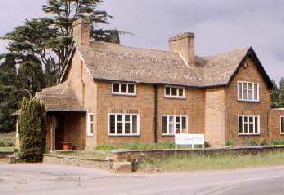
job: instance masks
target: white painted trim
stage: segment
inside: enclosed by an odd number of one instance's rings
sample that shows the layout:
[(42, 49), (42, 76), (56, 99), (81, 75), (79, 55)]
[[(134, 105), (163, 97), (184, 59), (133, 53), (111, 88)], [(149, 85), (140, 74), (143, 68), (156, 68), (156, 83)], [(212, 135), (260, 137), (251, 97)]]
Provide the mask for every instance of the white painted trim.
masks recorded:
[[(140, 114), (136, 113), (108, 113), (108, 136), (118, 136), (116, 137), (122, 136), (120, 137), (124, 136), (127, 137), (127, 136), (131, 137), (132, 136), (140, 136)], [(121, 134), (117, 134), (117, 115), (122, 115), (122, 132)], [(131, 133), (127, 134), (125, 132), (125, 115), (130, 115), (130, 129)], [(113, 115), (115, 116), (115, 133), (110, 133), (110, 116)], [(137, 116), (137, 133), (132, 133), (132, 116)]]
[[(180, 117), (182, 121), (182, 117), (185, 117), (186, 119), (186, 134), (188, 134), (189, 130), (189, 122), (188, 118), (189, 119), (188, 115), (162, 115), (162, 119), (163, 117), (167, 117), (167, 133), (163, 133), (163, 129), (162, 130), (162, 135), (165, 136), (172, 136), (176, 134), (176, 117)], [(169, 117), (174, 117), (173, 125), (174, 127), (174, 134), (170, 134), (169, 131), (169, 125), (168, 120), (169, 122)], [(180, 129), (182, 129), (182, 124), (180, 121)], [(160, 126), (163, 128), (163, 124)], [(164, 121), (162, 120), (161, 120), (162, 122)]]
[[(237, 119), (238, 121), (238, 134), (241, 135), (260, 135), (260, 115), (238, 115)], [(240, 132), (239, 125), (240, 127), (239, 121), (239, 117), (242, 117), (242, 129), (244, 132), (244, 117), (248, 117), (248, 122), (245, 123), (248, 125), (248, 133), (240, 133), (239, 130)], [(257, 118), (257, 122), (258, 126), (257, 125), (258, 129), (257, 127), (256, 132), (252, 133), (249, 133), (249, 126), (250, 122), (249, 121), (249, 117), (253, 117), (253, 130), (255, 130), (255, 118)]]
[[(135, 96), (136, 94), (136, 84), (134, 83), (118, 82), (112, 82), (112, 94), (121, 95), (131, 96)], [(126, 84), (126, 91), (128, 91), (129, 84), (133, 84), (134, 86), (134, 93), (125, 92), (121, 92), (121, 86), (122, 84)], [(115, 84), (119, 84), (119, 92), (114, 92), (113, 85)]]
[[(185, 99), (185, 94), (186, 92), (185, 87), (176, 86), (166, 85), (164, 87), (164, 97), (168, 98), (172, 98)], [(177, 91), (177, 95), (175, 96), (171, 95), (167, 95), (166, 92), (166, 88), (170, 88), (170, 94), (172, 90), (174, 87)], [(179, 96), (179, 89), (182, 89), (183, 91), (183, 96)]]
[[(249, 102), (260, 102), (260, 96), (259, 83), (252, 82), (248, 81), (237, 81), (237, 87), (238, 101)], [(249, 84), (252, 84), (252, 99), (249, 99), (248, 96), (249, 92), (248, 87)], [(243, 91), (244, 87), (243, 88), (244, 84), (248, 85), (247, 86), (247, 94), (246, 92), (247, 97), (246, 99), (242, 98), (244, 97), (244, 89)], [(241, 84), (242, 86), (242, 97), (240, 97), (240, 89), (239, 85)], [(255, 83), (256, 85), (257, 89), (256, 100), (255, 98)]]
[(189, 65), (186, 59), (179, 53), (179, 57), (184, 61), (187, 67), (189, 67)]
[(76, 52), (77, 52), (81, 60), (85, 65), (87, 73), (91, 78), (92, 79), (94, 79), (92, 75), (91, 74), (91, 73), (88, 67), (87, 68), (87, 63), (86, 62), (82, 56), (82, 55), (76, 47)]
[[(90, 132), (90, 126), (92, 123), (93, 127), (93, 132), (94, 130), (94, 114), (92, 113), (87, 113), (86, 124), (86, 135), (89, 137), (93, 136), (93, 133)], [(93, 120), (91, 123), (90, 119), (90, 116), (93, 116)]]

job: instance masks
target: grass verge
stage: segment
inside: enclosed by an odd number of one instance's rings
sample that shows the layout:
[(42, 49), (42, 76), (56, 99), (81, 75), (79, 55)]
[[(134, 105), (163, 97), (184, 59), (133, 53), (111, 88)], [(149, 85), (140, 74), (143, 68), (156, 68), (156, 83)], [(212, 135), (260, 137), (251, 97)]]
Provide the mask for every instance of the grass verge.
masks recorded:
[(182, 158), (176, 157), (171, 157), (164, 159), (147, 159), (139, 165), (139, 170), (144, 171), (154, 170), (167, 171), (188, 171), (207, 170), (226, 169), (247, 168), (256, 167), (271, 166), (284, 165), (284, 152), (279, 151), (277, 152), (272, 152), (263, 154), (251, 155), (240, 156), (232, 155), (206, 156), (200, 156), (196, 155), (186, 156)]

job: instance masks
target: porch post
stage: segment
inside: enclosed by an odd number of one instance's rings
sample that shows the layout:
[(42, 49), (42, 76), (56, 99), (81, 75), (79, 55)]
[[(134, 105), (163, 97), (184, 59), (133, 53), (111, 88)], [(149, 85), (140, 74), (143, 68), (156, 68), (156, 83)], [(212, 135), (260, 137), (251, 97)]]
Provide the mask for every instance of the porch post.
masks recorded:
[(55, 116), (50, 116), (49, 126), (50, 128), (50, 149), (51, 151), (55, 150), (55, 129), (57, 125), (57, 120)]

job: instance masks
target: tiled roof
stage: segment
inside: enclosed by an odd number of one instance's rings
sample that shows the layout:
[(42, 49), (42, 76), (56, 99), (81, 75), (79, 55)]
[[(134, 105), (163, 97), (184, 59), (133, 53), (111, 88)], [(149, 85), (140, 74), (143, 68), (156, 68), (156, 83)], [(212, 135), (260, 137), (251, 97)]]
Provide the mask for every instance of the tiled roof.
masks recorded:
[(45, 105), (46, 109), (46, 111), (85, 111), (78, 100), (77, 100), (74, 92), (71, 86), (70, 82), (67, 81), (63, 83), (49, 88), (44, 89), (40, 92), (36, 93), (36, 97), (43, 101)]
[(91, 74), (94, 79), (127, 81), (131, 81), (139, 83), (146, 83), (169, 84), (181, 85), (197, 87), (202, 87), (218, 85), (227, 85), (231, 77), (239, 66), (240, 63), (247, 53), (249, 48), (240, 49), (206, 58), (200, 57), (196, 57), (196, 66), (188, 66), (180, 56), (179, 54), (167, 51), (148, 49), (133, 48), (110, 43), (98, 42), (94, 42), (89, 46), (81, 46), (77, 47), (78, 50), (85, 62)]

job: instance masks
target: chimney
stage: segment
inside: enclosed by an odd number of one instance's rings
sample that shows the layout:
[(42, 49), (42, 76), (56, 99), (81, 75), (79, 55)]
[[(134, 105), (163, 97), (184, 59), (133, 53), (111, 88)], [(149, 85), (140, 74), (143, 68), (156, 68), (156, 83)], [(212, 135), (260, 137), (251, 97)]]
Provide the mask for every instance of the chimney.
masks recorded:
[(188, 32), (184, 32), (186, 33), (179, 34), (169, 39), (169, 48), (171, 52), (179, 53), (181, 57), (182, 57), (189, 66), (194, 66), (195, 64), (195, 60), (194, 41), (194, 33)]
[(73, 28), (73, 40), (74, 40), (76, 45), (80, 45), (89, 46), (90, 44), (90, 36), (91, 26), (90, 22), (87, 21), (81, 18), (78, 18), (78, 19), (74, 21), (72, 26)]

